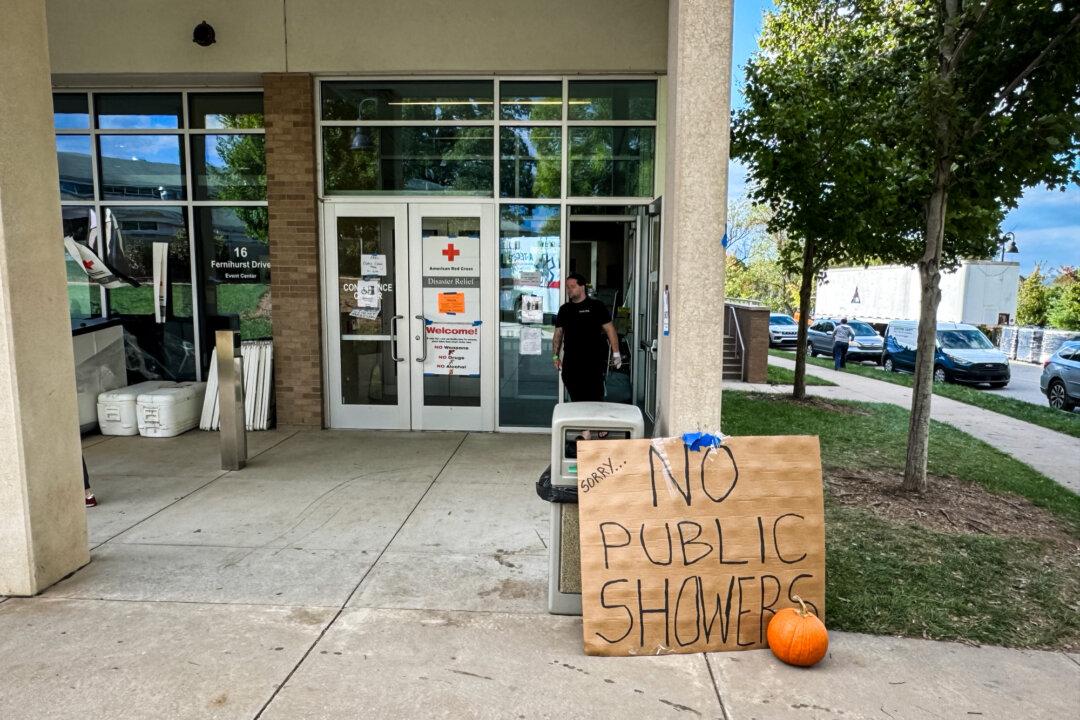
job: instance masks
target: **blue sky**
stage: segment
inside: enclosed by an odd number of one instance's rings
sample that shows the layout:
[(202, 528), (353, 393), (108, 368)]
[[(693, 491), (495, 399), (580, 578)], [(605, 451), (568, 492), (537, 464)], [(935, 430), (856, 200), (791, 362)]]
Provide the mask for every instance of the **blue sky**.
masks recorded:
[[(1015, 209), (1006, 216), (1001, 229), (1015, 233), (1019, 254), (1007, 255), (1005, 259), (1020, 261), (1022, 274), (1028, 274), (1036, 263), (1041, 263), (1045, 269), (1055, 269), (1062, 265), (1080, 266), (1080, 187), (1070, 186), (1064, 193), (1039, 186), (1027, 190)], [(762, 14), (773, 7), (771, 0), (736, 0), (733, 45), (733, 71), (732, 104), (736, 109), (744, 104), (741, 89), (745, 64), (756, 49), (756, 39), (761, 27)], [(732, 162), (729, 180), (729, 197), (732, 201), (742, 196), (745, 191), (746, 169)]]

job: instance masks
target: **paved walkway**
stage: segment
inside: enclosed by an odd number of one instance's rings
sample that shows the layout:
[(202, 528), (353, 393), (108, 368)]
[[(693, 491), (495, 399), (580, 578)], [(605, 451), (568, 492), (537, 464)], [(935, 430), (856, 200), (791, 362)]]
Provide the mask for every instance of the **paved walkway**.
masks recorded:
[(726, 720), (807, 718), (1071, 718), (1080, 704), (1080, 657), (833, 632), (830, 655), (812, 671), (782, 666), (767, 651), (638, 658), (584, 657), (580, 619), (546, 614), (548, 505), (536, 497), (532, 482), (548, 461), (547, 435), (306, 431), (283, 429), (249, 435), (252, 461), (241, 473), (218, 470), (217, 435), (195, 431), (175, 439), (117, 438), (87, 442), (85, 455), (101, 505), (88, 511), (92, 563), (37, 598), (0, 600), (0, 718), (288, 720), (355, 718), (722, 718)]
[[(950, 424), (1020, 460), (1073, 491), (1080, 494), (1080, 439), (990, 411), (934, 394), (931, 406), (932, 419)], [(808, 394), (829, 398), (894, 404), (910, 410), (912, 390), (908, 387), (817, 366), (808, 366), (809, 374), (834, 382), (837, 386), (807, 386)], [(790, 392), (790, 386), (742, 383), (726, 383), (725, 388), (781, 394)], [(795, 360), (770, 356), (768, 363), (791, 369), (795, 368)]]

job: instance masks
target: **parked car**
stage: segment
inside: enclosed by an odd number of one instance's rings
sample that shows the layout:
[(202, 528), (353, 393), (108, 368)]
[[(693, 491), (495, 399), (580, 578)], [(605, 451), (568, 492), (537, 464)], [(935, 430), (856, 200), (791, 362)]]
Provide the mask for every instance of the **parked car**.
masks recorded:
[(1050, 406), (1065, 411), (1070, 411), (1080, 404), (1080, 341), (1070, 341), (1063, 344), (1044, 364), (1044, 369), (1040, 379), (1040, 389), (1046, 395)]
[[(848, 346), (847, 359), (853, 361), (872, 360), (880, 364), (884, 341), (881, 335), (869, 324), (856, 320), (849, 320), (848, 324), (855, 333)], [(808, 342), (807, 351), (812, 357), (821, 354), (832, 356), (834, 342), (833, 331), (840, 322), (841, 318), (821, 318), (808, 329)]]
[[(936, 348), (934, 366), (934, 378), (935, 382), (986, 383), (995, 388), (1006, 387), (1011, 377), (1007, 356), (996, 348), (986, 336), (974, 325), (939, 322), (936, 329)], [(891, 322), (886, 331), (882, 363), (885, 370), (891, 372), (903, 370), (914, 371), (916, 357), (918, 322), (909, 320)]]
[(780, 347), (795, 348), (797, 344), (797, 338), (798, 324), (791, 316), (780, 313), (770, 313), (769, 322), (769, 341), (770, 347)]

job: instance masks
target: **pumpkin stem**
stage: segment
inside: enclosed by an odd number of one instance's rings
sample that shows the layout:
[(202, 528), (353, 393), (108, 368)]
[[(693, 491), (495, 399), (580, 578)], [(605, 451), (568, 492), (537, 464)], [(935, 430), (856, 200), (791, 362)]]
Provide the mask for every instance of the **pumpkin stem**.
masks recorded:
[(800, 616), (805, 617), (809, 614), (807, 610), (806, 604), (799, 595), (793, 595), (791, 598), (800, 603), (801, 609), (797, 612), (799, 612)]

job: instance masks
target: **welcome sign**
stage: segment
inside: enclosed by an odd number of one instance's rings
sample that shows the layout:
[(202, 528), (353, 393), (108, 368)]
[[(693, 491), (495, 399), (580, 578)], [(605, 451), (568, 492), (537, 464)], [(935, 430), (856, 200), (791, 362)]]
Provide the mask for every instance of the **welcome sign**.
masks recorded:
[(797, 607), (796, 594), (824, 620), (824, 516), (820, 451), (817, 437), (802, 436), (726, 437), (720, 447), (690, 450), (680, 438), (578, 442), (578, 467), (584, 649), (590, 655), (623, 656), (766, 648), (766, 630), (770, 617), (784, 607)]

